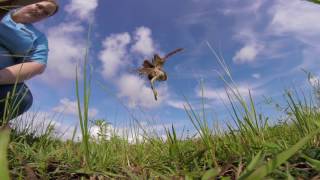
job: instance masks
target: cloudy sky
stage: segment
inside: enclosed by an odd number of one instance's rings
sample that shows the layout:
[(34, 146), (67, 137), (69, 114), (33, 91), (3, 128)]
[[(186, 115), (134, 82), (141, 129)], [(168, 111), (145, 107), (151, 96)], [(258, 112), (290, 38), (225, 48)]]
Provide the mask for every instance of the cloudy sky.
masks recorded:
[[(61, 7), (58, 14), (36, 25), (48, 36), (50, 49), (48, 66), (44, 74), (33, 79), (28, 82), (34, 96), (34, 104), (29, 113), (40, 112), (42, 117), (59, 117), (59, 128), (65, 128), (77, 123), (77, 112), (75, 86), (75, 70), (77, 65), (83, 64), (86, 50), (89, 46), (88, 62), (92, 67), (92, 88), (89, 113), (90, 119), (105, 119), (115, 127), (126, 128), (134, 121), (159, 129), (170, 126), (172, 122), (177, 129), (193, 129), (183, 108), (187, 98), (195, 109), (200, 109), (203, 95), (209, 121), (229, 121), (225, 111), (228, 99), (225, 93), (225, 85), (218, 74), (226, 75), (209, 46), (225, 59), (240, 92), (247, 96), (249, 88), (260, 112), (268, 114), (272, 111), (264, 102), (265, 97), (280, 100), (284, 89), (292, 86), (305, 87), (307, 83), (303, 69), (319, 74), (320, 36), (320, 25), (317, 20), (320, 15), (320, 7), (302, 0), (272, 0), (268, 1), (256, 0), (231, 0), (227, 1), (197, 0), (163, 0), (159, 1), (141, 0), (130, 1), (126, 0), (60, 0)], [(159, 93), (159, 100), (155, 101), (147, 81), (133, 72), (146, 59), (150, 59), (154, 53), (164, 54), (178, 47), (186, 49), (169, 59), (165, 66), (169, 77), (167, 82), (156, 83), (156, 88)]]

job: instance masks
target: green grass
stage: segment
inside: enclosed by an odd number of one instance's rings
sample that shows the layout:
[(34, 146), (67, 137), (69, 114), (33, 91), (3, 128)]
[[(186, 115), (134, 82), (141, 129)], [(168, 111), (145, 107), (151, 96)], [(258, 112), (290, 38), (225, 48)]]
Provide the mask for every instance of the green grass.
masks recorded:
[[(228, 131), (218, 135), (212, 133), (208, 139), (217, 147), (213, 149), (203, 138), (179, 139), (173, 126), (167, 130), (167, 141), (157, 138), (148, 138), (138, 144), (130, 144), (127, 139), (121, 138), (114, 133), (110, 139), (99, 138), (99, 143), (90, 137), (90, 151), (89, 155), (90, 161), (83, 163), (84, 154), (82, 142), (67, 141), (63, 142), (49, 137), (50, 130), (39, 137), (21, 137), (26, 135), (13, 132), (9, 148), (9, 166), (11, 177), (24, 179), (27, 175), (25, 168), (30, 167), (35, 175), (48, 179), (71, 178), (100, 176), (104, 177), (140, 179), (150, 177), (163, 179), (176, 177), (209, 179), (216, 176), (246, 179), (255, 179), (264, 176), (283, 178), (289, 174), (294, 177), (310, 178), (316, 176), (319, 168), (319, 161), (320, 153), (318, 133), (320, 129), (316, 129), (305, 136), (299, 134), (295, 136), (298, 126), (292, 125), (281, 125), (265, 130), (265, 145), (256, 145), (246, 144), (251, 148), (243, 148), (242, 139), (245, 135), (236, 134), (232, 135)], [(299, 164), (308, 168), (302, 169), (294, 165)], [(282, 134), (292, 135), (290, 138)]]
[[(320, 143), (320, 116), (314, 96), (306, 97), (303, 93), (284, 91), (284, 99), (287, 103), (285, 114), (288, 120), (283, 123), (271, 124), (268, 118), (257, 110), (254, 100), (249, 91), (247, 100), (238, 90), (231, 76), (231, 72), (225, 65), (224, 60), (218, 57), (222, 68), (228, 71), (227, 75), (220, 78), (225, 82), (230, 104), (230, 116), (233, 120), (232, 124), (227, 121), (227, 129), (222, 131), (218, 124), (210, 128), (204, 107), (205, 99), (203, 98), (203, 108), (199, 110), (194, 109), (191, 103), (186, 98), (185, 110), (187, 117), (186, 121), (191, 122), (198, 136), (187, 138), (180, 138), (174, 125), (165, 129), (166, 135), (165, 140), (146, 131), (139, 124), (134, 125), (135, 133), (138, 137), (138, 132), (143, 132), (143, 138), (135, 143), (130, 143), (128, 138), (120, 136), (115, 132), (107, 128), (108, 124), (99, 119), (94, 123), (100, 127), (99, 137), (91, 137), (89, 132), (90, 126), (88, 119), (88, 114), (90, 94), (90, 82), (85, 71), (82, 79), (89, 82), (83, 84), (83, 102), (81, 102), (79, 81), (77, 77), (77, 91), (80, 126), (83, 138), (80, 142), (74, 140), (62, 141), (53, 137), (54, 125), (50, 124), (40, 128), (45, 130), (40, 135), (36, 135), (34, 126), (21, 123), (14, 127), (11, 134), (11, 141), (8, 146), (4, 145), (8, 142), (8, 133), (1, 132), (0, 143), (4, 144), (1, 148), (0, 170), (6, 173), (10, 173), (12, 179), (22, 179), (33, 177), (40, 177), (46, 179), (61, 179), (82, 178), (87, 179), (91, 177), (128, 179), (173, 179), (177, 178), (192, 179), (210, 179), (218, 177), (222, 179), (226, 179), (299, 178), (310, 179), (319, 175)], [(23, 122), (23, 116), (19, 121)], [(8, 149), (8, 160), (6, 153)]]
[(0, 179), (5, 180), (9, 180), (9, 173), (7, 157), (7, 149), (9, 142), (9, 137), (10, 131), (6, 128), (0, 128)]
[[(292, 177), (312, 178), (317, 175), (319, 168), (320, 148), (318, 120), (320, 114), (316, 111), (312, 111), (312, 106), (301, 106), (301, 102), (294, 99), (288, 94), (288, 104), (291, 108), (291, 122), (286, 124), (269, 125), (262, 128), (240, 119), (247, 117), (237, 116), (242, 124), (234, 127), (230, 125), (227, 131), (210, 128), (201, 113), (193, 109), (190, 103), (186, 106), (186, 112), (199, 134), (199, 138), (180, 139), (174, 126), (166, 130), (166, 141), (158, 137), (145, 136), (143, 140), (135, 144), (129, 143), (128, 139), (123, 138), (112, 132), (110, 137), (102, 136), (97, 139), (92, 137), (87, 138), (90, 149), (87, 162), (86, 152), (83, 146), (83, 142), (69, 141), (63, 142), (52, 138), (52, 127), (48, 128), (38, 137), (13, 130), (10, 144), (8, 148), (10, 176), (16, 179), (23, 179), (28, 176), (26, 169), (29, 168), (29, 176), (33, 174), (46, 179), (73, 178), (87, 178), (95, 176), (129, 179), (156, 178), (163, 179), (180, 177), (209, 179), (217, 176), (226, 178), (255, 179), (265, 177), (281, 178)], [(7, 140), (1, 136), (2, 142)]]

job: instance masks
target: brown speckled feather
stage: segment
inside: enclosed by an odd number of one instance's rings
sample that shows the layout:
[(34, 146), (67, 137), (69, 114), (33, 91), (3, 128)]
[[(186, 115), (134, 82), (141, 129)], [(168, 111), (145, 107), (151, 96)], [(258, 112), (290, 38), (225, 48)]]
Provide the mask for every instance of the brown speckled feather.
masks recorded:
[(153, 65), (157, 67), (158, 66), (160, 66), (162, 68), (167, 59), (171, 56), (183, 50), (183, 48), (180, 48), (176, 49), (173, 51), (167, 54), (162, 58), (157, 54), (155, 54), (153, 59), (152, 61)]

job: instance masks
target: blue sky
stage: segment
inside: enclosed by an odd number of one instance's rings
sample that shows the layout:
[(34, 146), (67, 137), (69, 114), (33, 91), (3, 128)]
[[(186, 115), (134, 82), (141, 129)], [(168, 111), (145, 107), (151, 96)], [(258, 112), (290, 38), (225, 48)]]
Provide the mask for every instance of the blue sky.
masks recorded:
[[(64, 129), (77, 122), (75, 87), (75, 66), (83, 61), (89, 24), (91, 24), (89, 63), (93, 66), (92, 80), (92, 93), (90, 107), (90, 118), (95, 119), (105, 118), (115, 127), (126, 130), (135, 116), (141, 123), (159, 131), (174, 124), (179, 130), (186, 129), (194, 131), (183, 108), (185, 102), (184, 95), (197, 110), (201, 104), (201, 86), (199, 82), (204, 81), (204, 93), (209, 122), (218, 121), (222, 124), (229, 119), (222, 101), (227, 101), (223, 82), (218, 75), (222, 70), (206, 42), (224, 57), (241, 92), (247, 95), (249, 88), (261, 112), (268, 114), (274, 114), (271, 107), (263, 103), (263, 96), (270, 97), (280, 102), (284, 89), (293, 85), (304, 88), (308, 84), (302, 68), (318, 74), (320, 26), (316, 18), (320, 16), (320, 6), (299, 0), (272, 0), (268, 1), (256, 0), (230, 0), (226, 1), (198, 0), (163, 0), (159, 1), (141, 0), (130, 1), (126, 0), (63, 0), (58, 14), (36, 25), (48, 35), (50, 49), (48, 66), (44, 74), (33, 79), (28, 82), (34, 96), (34, 104), (29, 113), (40, 112), (38, 119), (48, 119), (58, 113), (57, 128)], [(144, 59), (150, 59), (155, 52), (162, 55), (178, 47), (185, 48), (184, 52), (178, 54), (169, 59), (164, 67), (170, 77), (167, 82), (156, 83), (156, 87), (159, 92), (159, 100), (155, 102), (147, 81), (133, 73), (134, 69), (140, 66)]]

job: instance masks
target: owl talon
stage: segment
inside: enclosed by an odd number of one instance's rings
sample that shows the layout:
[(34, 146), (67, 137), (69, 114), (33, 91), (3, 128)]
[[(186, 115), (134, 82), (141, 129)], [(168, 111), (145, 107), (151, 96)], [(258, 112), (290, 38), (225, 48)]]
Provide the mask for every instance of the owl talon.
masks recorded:
[(158, 94), (156, 90), (153, 90), (154, 94), (154, 97), (157, 102), (157, 98)]

